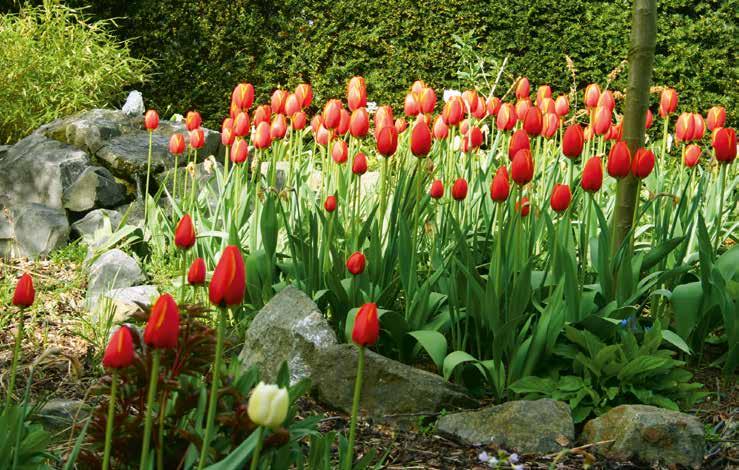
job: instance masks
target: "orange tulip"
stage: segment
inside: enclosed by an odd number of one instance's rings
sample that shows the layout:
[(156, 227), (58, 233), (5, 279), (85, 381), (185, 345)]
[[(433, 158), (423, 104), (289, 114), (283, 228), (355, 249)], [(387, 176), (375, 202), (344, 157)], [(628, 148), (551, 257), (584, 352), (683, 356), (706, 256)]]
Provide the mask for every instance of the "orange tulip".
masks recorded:
[(400, 134), (407, 129), (407, 122), (404, 118), (400, 117), (395, 120), (394, 125), (398, 134)]
[(513, 129), (516, 123), (517, 119), (513, 105), (509, 103), (503, 103), (500, 108), (497, 114), (496, 121), (496, 127), (500, 130), (505, 131)]
[(204, 133), (203, 128), (197, 128), (192, 130), (188, 132), (189, 142), (190, 146), (194, 149), (199, 149), (203, 147), (205, 142)]
[(209, 296), (211, 303), (222, 308), (241, 304), (244, 297), (246, 277), (243, 257), (238, 247), (234, 245), (230, 245), (225, 248), (217, 265), (214, 271), (209, 288)]
[(394, 126), (394, 120), (393, 111), (391, 107), (387, 105), (385, 105), (378, 108), (375, 114), (374, 120), (375, 134), (382, 128), (388, 126)]
[(517, 82), (515, 94), (517, 99), (528, 99), (530, 92), (530, 83), (527, 77), (523, 77)]
[(183, 153), (185, 149), (185, 139), (183, 134), (176, 133), (171, 136), (169, 143), (169, 152), (174, 155), (179, 155)]
[(234, 89), (232, 95), (232, 103), (236, 104), (240, 109), (245, 111), (249, 109), (253, 103), (255, 94), (253, 85), (248, 83), (239, 83)]
[(273, 92), (271, 99), (271, 109), (273, 113), (279, 114), (283, 114), (285, 111), (285, 103), (289, 93), (285, 90), (278, 89)]
[(272, 142), (271, 138), (270, 123), (262, 121), (264, 122), (260, 122), (252, 136), (252, 141), (254, 145), (257, 149), (265, 149), (270, 147)]
[(349, 132), (354, 137), (360, 138), (366, 136), (369, 131), (369, 115), (365, 107), (361, 107), (352, 111), (349, 123)]
[(250, 127), (249, 117), (247, 113), (243, 112), (240, 112), (233, 121), (233, 132), (235, 136), (242, 137), (246, 136), (249, 133)]
[(274, 119), (270, 127), (270, 136), (272, 140), (277, 140), (281, 139), (286, 135), (287, 131), (287, 121), (284, 114), (276, 114)]
[(661, 92), (660, 103), (660, 116), (664, 118), (675, 112), (678, 104), (678, 95), (675, 89), (670, 88), (666, 88)]
[(720, 106), (715, 106), (708, 110), (706, 118), (706, 125), (711, 132), (717, 128), (724, 127), (726, 120), (726, 111), (724, 107)]
[(148, 110), (145, 115), (144, 120), (145, 128), (150, 131), (157, 130), (159, 123), (159, 116), (155, 110)]
[(596, 135), (604, 135), (610, 128), (612, 122), (611, 119), (612, 111), (608, 107), (602, 106), (598, 106), (595, 112), (595, 116), (593, 124), (593, 130)]
[(491, 95), (487, 100), (486, 105), (487, 110), (487, 114), (491, 116), (497, 116), (503, 102), (498, 98)]
[(519, 121), (524, 121), (526, 114), (532, 106), (530, 99), (522, 99), (518, 100), (515, 106), (515, 110), (516, 116)]
[(418, 99), (421, 112), (426, 114), (433, 113), (437, 100), (436, 94), (433, 89), (429, 87), (424, 87), (421, 92)]
[(177, 347), (178, 338), (179, 332), (180, 318), (178, 307), (173, 297), (169, 293), (165, 293), (158, 298), (152, 307), (144, 332), (144, 341), (149, 347), (160, 349), (173, 349)]
[(286, 115), (292, 117), (298, 112), (303, 111), (300, 105), (300, 101), (295, 93), (290, 93), (285, 100), (284, 111)]
[(559, 118), (554, 112), (550, 112), (543, 116), (543, 124), (541, 134), (541, 136), (547, 139), (553, 137), (556, 133), (559, 127)]
[(364, 86), (355, 85), (351, 87), (351, 80), (350, 85), (347, 89), (347, 103), (349, 110), (353, 111), (360, 108), (365, 107), (367, 102), (366, 90)]
[(340, 119), (339, 124), (336, 130), (337, 130), (338, 135), (345, 135), (349, 130), (351, 115), (348, 110), (342, 109), (340, 113)]
[(187, 131), (191, 131), (200, 127), (202, 123), (202, 119), (200, 113), (196, 111), (189, 111), (186, 115), (185, 123)]
[(456, 126), (461, 122), (464, 117), (465, 109), (464, 103), (461, 97), (457, 96), (454, 96), (445, 104), (442, 115), (446, 124), (450, 126)]
[(678, 118), (675, 127), (675, 134), (677, 141), (683, 141), (685, 142), (693, 140), (693, 138), (695, 131), (695, 122), (691, 113), (683, 112)]
[(230, 160), (234, 163), (240, 164), (246, 161), (248, 157), (248, 142), (244, 139), (240, 139), (235, 142), (231, 150), (230, 156)]
[(313, 97), (312, 89), (311, 85), (307, 84), (301, 84), (296, 87), (295, 94), (300, 104), (301, 109), (305, 109), (311, 104)]

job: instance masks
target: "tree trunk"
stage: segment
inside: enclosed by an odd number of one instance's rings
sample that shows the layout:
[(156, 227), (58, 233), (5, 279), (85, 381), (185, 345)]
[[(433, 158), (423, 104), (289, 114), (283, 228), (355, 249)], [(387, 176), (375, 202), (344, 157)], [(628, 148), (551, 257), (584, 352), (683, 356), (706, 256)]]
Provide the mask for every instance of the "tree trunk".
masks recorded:
[[(633, 157), (637, 149), (644, 144), (646, 114), (649, 103), (649, 90), (652, 76), (656, 42), (656, 0), (634, 0), (634, 5), (630, 38), (628, 87), (625, 98), (625, 110), (623, 120), (623, 139), (627, 144)], [(618, 182), (616, 194), (616, 202), (612, 222), (613, 226), (612, 253), (616, 253), (623, 242), (632, 226), (641, 181), (629, 175)]]

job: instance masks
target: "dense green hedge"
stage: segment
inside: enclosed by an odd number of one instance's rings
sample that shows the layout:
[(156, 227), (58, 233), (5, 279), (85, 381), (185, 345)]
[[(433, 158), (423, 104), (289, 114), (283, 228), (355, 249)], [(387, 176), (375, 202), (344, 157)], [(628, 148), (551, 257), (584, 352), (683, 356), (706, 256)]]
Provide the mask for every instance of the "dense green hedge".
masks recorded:
[[(312, 0), (253, 1), (167, 0), (133, 0), (126, 2), (106, 0), (94, 4), (93, 11), (100, 16), (122, 16), (120, 34), (125, 38), (136, 38), (132, 46), (136, 54), (158, 60), (160, 73), (144, 86), (144, 94), (159, 108), (180, 111), (195, 106), (213, 121), (226, 112), (230, 89), (239, 79), (253, 82), (263, 98), (276, 86), (293, 86), (303, 79), (314, 84), (318, 103), (330, 96), (342, 95), (346, 80), (355, 73), (367, 77), (370, 100), (400, 104), (403, 91), (418, 77), (437, 87), (455, 86), (458, 55), (451, 35), (468, 33), (478, 38), (479, 54), (501, 58), (510, 55), (509, 78), (519, 73), (528, 75), (534, 84), (549, 82), (555, 89), (568, 90), (572, 79), (565, 63), (565, 53), (574, 59), (579, 87), (591, 81), (602, 81), (627, 55), (631, 2), (627, 0), (603, 1), (500, 0), (492, 1), (448, 0)], [(739, 73), (736, 62), (738, 1), (660, 0), (655, 84), (674, 85), (681, 93), (681, 108), (704, 111), (717, 102), (726, 106), (735, 125), (739, 103)], [(615, 87), (624, 87), (626, 71), (615, 81)]]

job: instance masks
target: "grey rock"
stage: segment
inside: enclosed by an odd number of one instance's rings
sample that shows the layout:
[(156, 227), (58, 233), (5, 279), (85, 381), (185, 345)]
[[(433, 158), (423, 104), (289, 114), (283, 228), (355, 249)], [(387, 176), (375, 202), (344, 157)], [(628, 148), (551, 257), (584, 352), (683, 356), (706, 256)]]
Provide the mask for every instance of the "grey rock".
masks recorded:
[(287, 361), (291, 376), (291, 384), (306, 378), (311, 378), (315, 372), (311, 366), (311, 361), (317, 350), (338, 344), (332, 329), (314, 302), (303, 292), (293, 287), (287, 287), (271, 299), (257, 314), (247, 330), (245, 344), (239, 358), (245, 367), (258, 366), (263, 380), (273, 382), (283, 361)]
[(145, 114), (145, 110), (142, 93), (136, 90), (132, 90), (129, 94), (122, 108), (122, 112), (130, 116), (139, 116)]
[(21, 204), (11, 204), (7, 198), (0, 198), (0, 257), (6, 258), (19, 257), (35, 258), (48, 256), (53, 250), (63, 247), (68, 242), (70, 229), (65, 211), (35, 203)]
[(73, 115), (54, 121), (39, 128), (36, 133), (79, 148), (93, 155), (102, 147), (104, 143), (120, 135), (138, 130), (143, 127), (143, 118), (135, 119), (130, 118), (120, 111), (105, 109), (94, 109)]
[(441, 417), (438, 421), (437, 428), (440, 433), (466, 445), (476, 446), (492, 444), (523, 453), (553, 453), (570, 446), (574, 441), (574, 425), (568, 404), (550, 399), (541, 399), (534, 401), (513, 401), (477, 410), (452, 414)]
[(88, 213), (81, 219), (73, 223), (71, 227), (73, 233), (89, 242), (94, 239), (96, 232), (102, 231), (106, 233), (114, 231), (119, 225), (122, 219), (122, 214), (118, 211), (106, 209), (97, 209)]
[(120, 205), (127, 200), (126, 186), (117, 182), (108, 169), (100, 167), (87, 167), (74, 183), (65, 189), (63, 193), (63, 200), (64, 208), (76, 212), (82, 212), (97, 208), (109, 208)]
[[(438, 375), (408, 366), (367, 350), (360, 408), (367, 416), (380, 421), (415, 422), (419, 415), (436, 413), (443, 410), (452, 411), (462, 408), (477, 407), (477, 402), (468, 396), (462, 388), (446, 381)], [(334, 408), (347, 412), (351, 411), (358, 356), (358, 348), (348, 343), (317, 350), (310, 364), (314, 372), (312, 380), (317, 398), (322, 402)]]
[(53, 399), (42, 406), (40, 410), (34, 415), (36, 420), (41, 423), (46, 431), (52, 434), (62, 433), (71, 430), (72, 426), (89, 416), (90, 412), (89, 408), (83, 401), (75, 400)]
[(113, 209), (125, 218), (127, 224), (137, 226), (144, 220), (144, 205), (142, 199), (138, 198), (130, 203), (119, 206)]
[(586, 444), (612, 440), (612, 443), (597, 446), (597, 450), (609, 459), (620, 460), (634, 460), (650, 463), (660, 463), (666, 465), (681, 465), (694, 468), (702, 467), (705, 445), (704, 429), (699, 420), (693, 416), (648, 405), (621, 405), (586, 423), (581, 438)]
[(145, 281), (145, 277), (136, 260), (119, 249), (114, 249), (100, 255), (91, 265), (88, 276), (87, 299), (87, 308), (92, 310), (98, 300), (99, 296), (111, 290), (130, 287), (141, 284)]
[(128, 321), (137, 311), (149, 309), (160, 294), (158, 288), (152, 285), (142, 285), (131, 287), (115, 289), (106, 292), (98, 297), (98, 303), (91, 308), (94, 318), (100, 318), (100, 314), (104, 312), (108, 314), (112, 315), (112, 323), (117, 324)]

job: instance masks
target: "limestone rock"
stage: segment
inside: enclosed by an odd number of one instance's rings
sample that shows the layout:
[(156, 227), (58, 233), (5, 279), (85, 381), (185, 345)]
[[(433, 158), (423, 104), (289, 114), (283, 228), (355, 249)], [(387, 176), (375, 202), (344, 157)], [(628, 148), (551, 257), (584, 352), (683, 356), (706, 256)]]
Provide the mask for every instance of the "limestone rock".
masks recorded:
[(93, 307), (99, 296), (111, 290), (131, 287), (143, 283), (145, 279), (144, 275), (136, 260), (119, 249), (113, 249), (99, 256), (91, 265), (88, 276), (87, 299), (87, 305), (88, 309)]
[(74, 183), (65, 189), (63, 195), (64, 208), (76, 212), (83, 212), (98, 208), (112, 208), (125, 202), (127, 198), (125, 186), (117, 182), (109, 170), (101, 167), (87, 167)]

